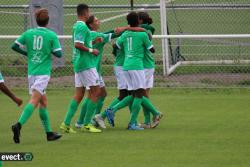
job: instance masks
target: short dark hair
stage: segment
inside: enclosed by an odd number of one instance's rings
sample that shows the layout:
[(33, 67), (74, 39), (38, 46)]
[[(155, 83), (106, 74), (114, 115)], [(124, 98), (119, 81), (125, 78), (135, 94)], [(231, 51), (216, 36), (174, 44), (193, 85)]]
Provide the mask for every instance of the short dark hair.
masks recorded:
[(142, 12), (138, 12), (139, 21), (140, 20), (142, 20), (142, 23), (145, 24), (149, 24), (149, 25), (153, 23), (153, 20), (152, 19), (147, 12), (146, 12), (140, 11)]
[(137, 13), (136, 12), (132, 12), (127, 15), (127, 20), (128, 24), (132, 27), (135, 27), (139, 25), (139, 18)]
[(81, 3), (83, 4), (78, 4), (77, 9), (77, 14), (78, 16), (82, 16), (84, 13), (84, 12), (88, 10), (89, 8), (87, 4), (85, 4)]
[(92, 24), (94, 22), (95, 16), (93, 15), (91, 15), (86, 22), (86, 26), (87, 25), (89, 29), (91, 29), (90, 24)]
[(37, 10), (35, 14), (37, 25), (38, 23), (38, 26), (44, 27), (48, 24), (49, 20), (49, 14), (48, 10), (44, 8), (41, 8)]

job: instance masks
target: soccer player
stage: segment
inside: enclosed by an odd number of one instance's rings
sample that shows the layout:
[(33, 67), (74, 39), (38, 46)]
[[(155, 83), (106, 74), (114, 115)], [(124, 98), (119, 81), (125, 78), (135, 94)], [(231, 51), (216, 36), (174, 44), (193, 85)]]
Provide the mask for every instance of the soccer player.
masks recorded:
[[(131, 130), (143, 130), (143, 128), (140, 128), (137, 124), (137, 118), (141, 107), (143, 94), (145, 86), (145, 76), (143, 64), (144, 52), (145, 48), (146, 49), (153, 53), (155, 52), (154, 48), (146, 32), (140, 32), (126, 31), (122, 36), (117, 39), (116, 46), (119, 48), (124, 48), (125, 56), (125, 58), (123, 66), (124, 74), (128, 88), (129, 91), (132, 91), (133, 98), (133, 102), (131, 108), (131, 115), (129, 124), (128, 129)], [(132, 27), (138, 27), (139, 23), (139, 21), (137, 13), (133, 12), (131, 12), (127, 17), (128, 24)]]
[[(128, 29), (130, 29), (131, 28), (127, 26), (123, 27), (119, 27), (114, 30), (111, 30), (107, 32), (101, 33), (102, 32), (97, 32), (100, 27), (100, 22), (97, 17), (93, 16), (92, 14), (86, 22), (86, 24), (91, 31), (91, 36), (93, 47), (93, 48), (98, 50), (99, 52), (98, 56), (96, 56), (96, 60), (95, 61), (96, 67), (99, 77), (100, 87), (101, 91), (100, 93), (100, 97), (97, 103), (97, 107), (95, 113), (95, 114), (99, 114), (102, 108), (105, 98), (107, 94), (104, 81), (101, 75), (102, 75), (101, 66), (101, 62), (103, 54), (103, 49), (106, 43), (111, 42), (111, 39), (115, 38), (121, 35), (122, 32)], [(81, 110), (80, 115), (75, 126), (77, 128), (81, 128), (83, 123), (83, 121), (87, 108), (86, 106), (88, 105), (89, 98), (85, 98)], [(135, 30), (139, 31), (144, 31), (144, 30), (140, 28)], [(105, 125), (101, 125), (102, 128), (106, 128)]]
[[(111, 125), (112, 126), (114, 126), (114, 122), (113, 118), (115, 113), (120, 109), (129, 105), (130, 111), (131, 109), (131, 101), (133, 98), (134, 97), (130, 95), (132, 91), (128, 91), (127, 88), (126, 80), (124, 76), (123, 66), (124, 62), (124, 49), (122, 48), (118, 50), (115, 47), (114, 49), (116, 58), (114, 70), (115, 68), (115, 70), (118, 86), (120, 96), (114, 100), (108, 108), (108, 109), (103, 112), (95, 117), (95, 118), (97, 122), (100, 126), (103, 124), (104, 124), (104, 120), (106, 117), (107, 115), (108, 121)], [(145, 97), (143, 97), (143, 101), (142, 105), (147, 108), (148, 108), (148, 110), (157, 112), (159, 113), (154, 107), (150, 101)], [(134, 26), (133, 28), (132, 31), (136, 31)], [(143, 95), (145, 94), (145, 91), (142, 92), (144, 92)], [(149, 49), (144, 49), (147, 50)]]
[(70, 127), (71, 120), (77, 110), (78, 107), (84, 96), (85, 90), (87, 88), (89, 88), (88, 93), (88, 103), (84, 106), (88, 109), (85, 114), (84, 119), (82, 130), (90, 132), (97, 133), (101, 132), (101, 130), (94, 127), (91, 123), (91, 121), (94, 115), (95, 111), (97, 107), (97, 103), (100, 95), (100, 86), (99, 76), (97, 71), (95, 62), (97, 57), (99, 54), (98, 50), (92, 48), (92, 43), (91, 34), (89, 29), (86, 24), (86, 22), (90, 15), (89, 7), (85, 4), (79, 4), (77, 7), (77, 11), (78, 21), (74, 24), (73, 29), (73, 61), (75, 76), (75, 94), (73, 98), (70, 103), (69, 108), (65, 117), (64, 121), (59, 128), (66, 133), (76, 133), (76, 131)]
[[(153, 86), (154, 79), (155, 63), (154, 58), (151, 52), (146, 49), (145, 50), (145, 55), (143, 61), (145, 77), (145, 88), (143, 96), (146, 98), (149, 98), (149, 92), (150, 90)], [(149, 110), (147, 110), (143, 105), (144, 119), (144, 123), (140, 124), (140, 127), (147, 128), (155, 128), (159, 124), (161, 117), (162, 119), (163, 114), (156, 110), (154, 106), (153, 109)], [(150, 17), (148, 13), (142, 11), (138, 13), (140, 27), (146, 29), (149, 34), (153, 35), (155, 31), (155, 28), (152, 26), (151, 25), (153, 22), (152, 18)], [(153, 121), (151, 125), (150, 114), (151, 112), (153, 115)]]
[[(20, 143), (20, 131), (22, 127), (28, 120), (31, 116), (34, 110), (39, 106), (39, 115), (47, 135), (47, 141), (51, 141), (59, 139), (61, 135), (55, 132), (52, 132), (49, 116), (47, 109), (47, 100), (45, 92), (47, 86), (50, 78), (52, 60), (51, 53), (57, 57), (62, 57), (61, 47), (56, 33), (46, 28), (48, 24), (49, 20), (49, 14), (47, 9), (41, 7), (35, 14), (36, 21), (39, 27), (28, 30), (21, 35), (15, 42), (12, 47), (12, 49), (26, 56), (28, 60), (28, 71), (29, 91), (31, 98), (29, 102), (25, 107), (17, 123), (12, 126), (12, 130), (14, 135), (13, 139), (15, 143)], [(27, 51), (23, 50), (24, 46), (26, 46)]]
[(13, 101), (14, 102), (19, 106), (21, 106), (23, 102), (20, 98), (16, 97), (8, 88), (4, 83), (4, 80), (2, 75), (0, 71), (0, 90), (5, 94), (10, 97)]
[[(105, 88), (105, 84), (103, 79), (101, 75), (101, 63), (103, 52), (103, 48), (105, 44), (111, 41), (111, 39), (115, 37), (115, 32), (113, 31), (107, 32), (109, 33), (103, 33), (97, 32), (100, 26), (100, 21), (93, 15), (91, 15), (86, 22), (86, 24), (91, 31), (91, 36), (93, 47), (93, 48), (98, 50), (100, 52), (99, 53), (95, 58), (95, 66), (98, 73), (100, 86), (100, 96), (98, 100), (96, 109), (95, 114), (99, 114), (102, 108), (105, 98), (107, 95), (106, 89)], [(87, 111), (87, 107), (90, 99), (89, 98), (85, 98), (81, 109), (80, 115), (75, 126), (76, 128), (80, 128), (82, 127), (86, 111)]]

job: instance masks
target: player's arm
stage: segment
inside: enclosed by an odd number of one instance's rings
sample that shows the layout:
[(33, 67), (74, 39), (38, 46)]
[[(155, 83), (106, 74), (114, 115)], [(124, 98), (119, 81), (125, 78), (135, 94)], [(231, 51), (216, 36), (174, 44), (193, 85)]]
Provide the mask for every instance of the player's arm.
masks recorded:
[(8, 88), (4, 83), (5, 82), (1, 82), (0, 84), (0, 88), (2, 92), (8, 96), (19, 106), (21, 106), (23, 101), (14, 95)]
[(62, 48), (61, 47), (60, 42), (57, 35), (55, 34), (53, 34), (52, 39), (52, 54), (57, 57), (60, 58), (63, 56), (62, 52)]
[(155, 53), (155, 51), (154, 47), (147, 34), (145, 33), (143, 36), (143, 41), (144, 45), (151, 53)]
[(15, 43), (14, 43), (11, 48), (13, 48), (11, 49), (25, 56), (27, 56), (27, 52), (21, 49), (19, 45)]
[(25, 56), (27, 56), (27, 51), (26, 51), (23, 49), (25, 44), (25, 33), (23, 33), (13, 44), (11, 48), (15, 51)]
[(92, 54), (97, 56), (99, 53), (100, 52), (96, 49), (89, 48), (84, 45), (84, 44), (77, 42), (75, 42), (74, 45), (75, 48), (86, 52), (92, 53)]
[(123, 47), (123, 40), (122, 36), (120, 37), (119, 37), (113, 45), (113, 49), (115, 50), (120, 49)]
[(61, 58), (63, 55), (61, 50), (59, 51), (52, 52), (53, 55), (59, 58)]
[(75, 48), (85, 52), (87, 52), (91, 53), (96, 56), (99, 54), (99, 51), (96, 49), (89, 48), (84, 45), (85, 43), (86, 38), (85, 34), (87, 33), (91, 33), (88, 31), (90, 30), (85, 27), (80, 27), (79, 29), (78, 27), (74, 33), (74, 46)]

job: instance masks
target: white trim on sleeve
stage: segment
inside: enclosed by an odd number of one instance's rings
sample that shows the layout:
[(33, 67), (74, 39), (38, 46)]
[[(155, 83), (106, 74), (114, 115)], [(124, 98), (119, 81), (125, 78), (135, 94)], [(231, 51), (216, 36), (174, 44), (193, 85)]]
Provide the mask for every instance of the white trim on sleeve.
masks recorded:
[(152, 44), (151, 46), (147, 48), (149, 50), (154, 47)]
[(59, 51), (63, 49), (61, 48), (56, 48), (58, 49), (54, 49), (53, 52)]

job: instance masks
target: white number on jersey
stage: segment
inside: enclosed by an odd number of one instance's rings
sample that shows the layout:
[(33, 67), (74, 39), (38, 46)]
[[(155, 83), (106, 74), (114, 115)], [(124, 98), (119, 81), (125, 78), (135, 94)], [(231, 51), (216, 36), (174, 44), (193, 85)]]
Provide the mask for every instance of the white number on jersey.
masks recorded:
[(42, 49), (43, 41), (43, 37), (42, 36), (38, 36), (34, 35), (33, 48), (35, 50), (41, 50)]
[(128, 51), (132, 51), (132, 37), (128, 37), (127, 39), (128, 47)]

